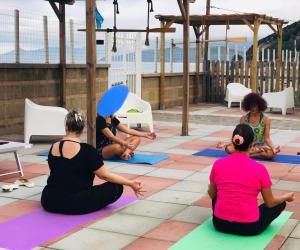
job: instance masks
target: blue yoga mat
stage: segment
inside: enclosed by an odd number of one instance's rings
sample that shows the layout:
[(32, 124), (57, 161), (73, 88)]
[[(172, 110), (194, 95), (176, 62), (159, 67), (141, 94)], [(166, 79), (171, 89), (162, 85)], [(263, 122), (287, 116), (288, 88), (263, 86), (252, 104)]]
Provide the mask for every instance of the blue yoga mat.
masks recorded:
[(164, 155), (151, 155), (139, 154), (135, 154), (133, 157), (128, 160), (124, 160), (119, 158), (115, 158), (107, 161), (118, 162), (124, 163), (139, 164), (148, 164), (153, 165), (158, 163), (169, 158), (168, 156)]
[[(276, 155), (272, 160), (265, 160), (257, 158), (257, 160), (264, 161), (274, 162), (281, 163), (296, 164), (300, 164), (300, 156), (292, 155), (286, 155), (278, 154), (280, 155)], [(224, 157), (228, 155), (225, 151), (221, 150), (211, 149), (205, 149), (205, 150), (192, 154), (196, 156), (200, 156), (211, 157), (220, 158)]]
[(37, 154), (39, 156), (43, 156), (48, 157), (49, 152), (47, 151)]

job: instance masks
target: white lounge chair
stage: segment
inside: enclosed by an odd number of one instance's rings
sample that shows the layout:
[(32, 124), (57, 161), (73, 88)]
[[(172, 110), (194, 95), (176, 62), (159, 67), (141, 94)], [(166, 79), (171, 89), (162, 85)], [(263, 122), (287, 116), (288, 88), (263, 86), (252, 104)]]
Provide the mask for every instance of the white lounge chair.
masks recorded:
[(274, 108), (278, 108), (282, 110), (282, 115), (286, 115), (287, 109), (289, 108), (293, 108), (293, 112), (295, 107), (294, 100), (294, 91), (293, 87), (289, 87), (287, 88), (286, 88), (282, 91), (278, 92), (268, 93), (263, 94), (263, 98), (267, 101), (268, 107), (268, 108), (272, 109)]
[(231, 106), (231, 103), (235, 102), (239, 102), (240, 104), (240, 110), (241, 108), (241, 103), (245, 95), (246, 95), (252, 92), (252, 90), (239, 83), (229, 83), (227, 86), (225, 99), (224, 99), (227, 103), (228, 101), (228, 108), (232, 107)]
[[(152, 111), (150, 103), (147, 102), (143, 100), (136, 95), (132, 93), (129, 93), (127, 98), (123, 105), (122, 106), (115, 114), (116, 116), (122, 123), (127, 124), (128, 128), (132, 124), (146, 124), (149, 126), (149, 130), (152, 132), (154, 131), (153, 126)], [(130, 110), (135, 110), (140, 112), (127, 112)]]
[(28, 144), (32, 135), (38, 135), (61, 136), (65, 135), (65, 118), (68, 111), (65, 109), (60, 107), (46, 106), (39, 105), (34, 103), (26, 98), (25, 101), (25, 105), (24, 128), (24, 142)]

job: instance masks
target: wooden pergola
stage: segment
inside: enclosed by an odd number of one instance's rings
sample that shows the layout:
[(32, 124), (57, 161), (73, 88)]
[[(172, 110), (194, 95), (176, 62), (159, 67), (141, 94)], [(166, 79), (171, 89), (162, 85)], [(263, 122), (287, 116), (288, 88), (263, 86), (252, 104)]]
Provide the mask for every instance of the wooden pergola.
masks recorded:
[[(278, 43), (276, 64), (276, 68), (279, 69), (282, 58), (281, 52), (282, 48), (282, 29), (283, 25), (288, 23), (287, 21), (269, 16), (258, 14), (239, 14), (217, 15), (189, 15), (189, 4), (187, 0), (177, 0), (178, 4), (182, 14), (181, 16), (169, 15), (158, 15), (154, 16), (161, 22), (161, 27), (169, 27), (173, 24), (184, 24), (184, 33), (183, 37), (184, 45), (184, 59), (183, 63), (184, 67), (183, 86), (184, 93), (183, 94), (184, 99), (183, 104), (182, 135), (188, 135), (188, 119), (189, 91), (189, 72), (187, 64), (189, 64), (189, 59), (188, 55), (189, 47), (189, 33), (185, 30), (192, 25), (196, 38), (196, 86), (199, 86), (200, 72), (200, 62), (199, 58), (200, 44), (200, 38), (207, 26), (216, 25), (247, 25), (253, 33), (253, 53), (251, 71), (251, 87), (254, 93), (257, 89), (256, 83), (257, 69), (257, 65), (258, 33), (260, 25), (268, 25), (278, 36)], [(160, 108), (164, 109), (164, 90), (165, 82), (164, 84), (165, 71), (164, 69), (165, 55), (164, 51), (165, 47), (165, 34), (161, 32), (161, 49), (160, 60), (161, 64), (160, 81), (160, 97), (159, 95)], [(276, 69), (276, 90), (279, 91), (280, 81), (280, 71)]]

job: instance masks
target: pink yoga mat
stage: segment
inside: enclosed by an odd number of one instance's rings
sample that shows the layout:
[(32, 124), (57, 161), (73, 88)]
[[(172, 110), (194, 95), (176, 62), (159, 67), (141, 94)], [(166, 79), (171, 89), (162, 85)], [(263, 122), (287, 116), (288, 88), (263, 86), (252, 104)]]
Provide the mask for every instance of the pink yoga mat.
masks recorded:
[(27, 250), (31, 249), (60, 236), (80, 226), (98, 218), (120, 207), (130, 203), (137, 199), (133, 196), (123, 196), (116, 202), (101, 210), (100, 211), (84, 215), (66, 215), (49, 213), (42, 209), (42, 208), (24, 215), (9, 220), (0, 224), (0, 247), (15, 250)]

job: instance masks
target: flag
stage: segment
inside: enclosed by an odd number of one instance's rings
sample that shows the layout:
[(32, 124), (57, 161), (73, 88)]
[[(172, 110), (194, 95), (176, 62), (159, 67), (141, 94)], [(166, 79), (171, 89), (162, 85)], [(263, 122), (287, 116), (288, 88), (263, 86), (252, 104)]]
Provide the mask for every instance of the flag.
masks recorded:
[(104, 19), (96, 7), (95, 15), (96, 19), (96, 25), (97, 29), (101, 29), (102, 24), (104, 20)]

